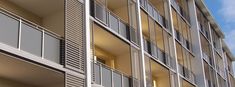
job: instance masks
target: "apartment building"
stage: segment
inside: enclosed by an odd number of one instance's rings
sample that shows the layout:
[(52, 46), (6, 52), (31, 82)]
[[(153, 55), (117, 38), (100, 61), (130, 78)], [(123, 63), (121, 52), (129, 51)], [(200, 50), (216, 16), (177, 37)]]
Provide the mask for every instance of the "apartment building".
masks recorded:
[(225, 36), (205, 5), (203, 0), (0, 0), (0, 80), (0, 87), (235, 87), (235, 82), (232, 63), (235, 59), (229, 48), (223, 40)]

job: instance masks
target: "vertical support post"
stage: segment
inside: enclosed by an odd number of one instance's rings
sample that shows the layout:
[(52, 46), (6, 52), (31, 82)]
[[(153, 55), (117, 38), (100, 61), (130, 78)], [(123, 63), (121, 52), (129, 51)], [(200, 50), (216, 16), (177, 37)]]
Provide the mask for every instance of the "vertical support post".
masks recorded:
[(173, 49), (174, 54), (173, 54), (176, 59), (175, 58), (176, 66), (176, 70), (177, 80), (178, 86), (176, 87), (180, 87), (181, 84), (180, 83), (179, 68), (178, 70), (179, 66), (178, 68), (177, 54), (176, 45), (175, 37), (176, 39), (175, 35), (176, 37), (175, 33), (176, 34), (174, 31), (173, 18), (171, 5), (171, 1), (170, 0), (166, 0), (168, 1), (167, 4), (168, 2), (168, 6), (169, 10), (168, 8), (169, 12), (169, 18), (170, 24), (169, 28), (170, 28), (172, 32), (172, 38), (173, 36), (172, 40), (173, 38), (173, 44), (172, 42), (173, 46), (172, 44), (174, 51)]
[(141, 73), (142, 78), (141, 79), (142, 84), (141, 82), (141, 87), (146, 87), (146, 81), (145, 66), (144, 51), (144, 47), (143, 40), (142, 36), (143, 38), (142, 32), (141, 17), (140, 9), (141, 11), (140, 6), (140, 0), (137, 0), (137, 16), (138, 16), (137, 20), (139, 21), (138, 24), (139, 33), (140, 37), (139, 35), (140, 39), (139, 37), (140, 41), (140, 46), (141, 52), (140, 50), (141, 56), (140, 57), (141, 61), (140, 59), (141, 63), (141, 67), (140, 65), (141, 69), (142, 72)]
[(194, 72), (195, 72), (196, 78), (197, 76), (196, 80), (196, 84), (201, 87), (205, 87), (206, 85), (206, 80), (204, 68), (204, 62), (202, 56), (203, 58), (202, 51), (200, 36), (199, 27), (200, 27), (198, 23), (197, 15), (196, 4), (195, 0), (189, 0), (188, 2), (190, 17), (191, 28), (192, 32), (191, 30), (193, 45), (193, 51), (195, 54), (195, 58), (192, 60), (194, 61), (193, 64), (194, 66), (192, 67)]
[(90, 38), (91, 34), (90, 33), (90, 17), (89, 19), (90, 15), (90, 0), (84, 0), (85, 2), (85, 36), (84, 36), (86, 44), (85, 43), (86, 47), (85, 45), (86, 51), (85, 49), (86, 53), (86, 61), (85, 59), (86, 63), (86, 72), (85, 70), (86, 76), (86, 85), (87, 87), (91, 87), (91, 60), (90, 62), (91, 55), (90, 42), (91, 44)]

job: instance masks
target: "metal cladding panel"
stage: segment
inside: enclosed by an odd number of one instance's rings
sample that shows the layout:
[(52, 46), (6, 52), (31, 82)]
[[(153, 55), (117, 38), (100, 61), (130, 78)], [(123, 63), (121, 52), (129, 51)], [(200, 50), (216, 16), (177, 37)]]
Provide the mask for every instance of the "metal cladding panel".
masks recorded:
[(84, 73), (85, 71), (85, 66), (84, 68), (85, 62), (85, 46), (85, 30), (84, 25), (85, 27), (84, 20), (84, 4), (80, 2), (78, 1), (80, 0), (66, 0), (65, 13), (65, 21), (66, 19), (65, 26), (65, 67), (78, 72), (80, 73)]
[(74, 75), (68, 74), (66, 74), (66, 87), (85, 87), (85, 79), (83, 78), (78, 77)]

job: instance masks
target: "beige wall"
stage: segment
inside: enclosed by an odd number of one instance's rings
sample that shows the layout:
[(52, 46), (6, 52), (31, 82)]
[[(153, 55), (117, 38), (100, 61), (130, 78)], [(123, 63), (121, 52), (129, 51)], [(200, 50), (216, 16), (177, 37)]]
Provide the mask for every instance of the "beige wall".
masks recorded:
[(115, 67), (114, 62), (115, 56), (106, 51), (103, 50), (97, 46), (95, 46), (95, 56), (102, 58), (104, 60), (105, 60), (106, 65), (110, 66), (111, 68), (115, 68), (114, 65)]
[(119, 56), (115, 59), (115, 68), (125, 73), (126, 74), (131, 75), (131, 63), (130, 54), (126, 53), (128, 54), (124, 54)]
[(36, 86), (32, 86), (20, 83), (12, 81), (6, 79), (0, 78), (0, 87), (34, 87)]
[(114, 13), (122, 19), (125, 23), (129, 23), (128, 12), (128, 8), (127, 7), (124, 7), (120, 8), (113, 10)]
[(64, 36), (64, 11), (62, 10), (60, 11), (58, 11), (58, 12), (43, 18), (42, 22), (43, 24), (42, 23), (43, 27), (45, 27), (47, 29), (48, 29), (62, 36)]
[(1, 10), (2, 8), (7, 10), (19, 16), (23, 17), (23, 18), (33, 22), (40, 25), (42, 24), (42, 19), (38, 16), (28, 11), (27, 11), (20, 7), (6, 0), (0, 0), (0, 6)]

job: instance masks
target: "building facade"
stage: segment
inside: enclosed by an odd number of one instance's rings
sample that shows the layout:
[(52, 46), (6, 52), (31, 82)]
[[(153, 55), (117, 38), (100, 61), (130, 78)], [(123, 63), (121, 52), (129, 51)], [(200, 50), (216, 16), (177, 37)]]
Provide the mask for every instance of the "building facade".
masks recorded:
[(223, 40), (225, 36), (205, 5), (204, 0), (0, 0), (0, 80), (0, 87), (235, 87), (235, 82), (232, 63), (235, 59), (229, 48)]

